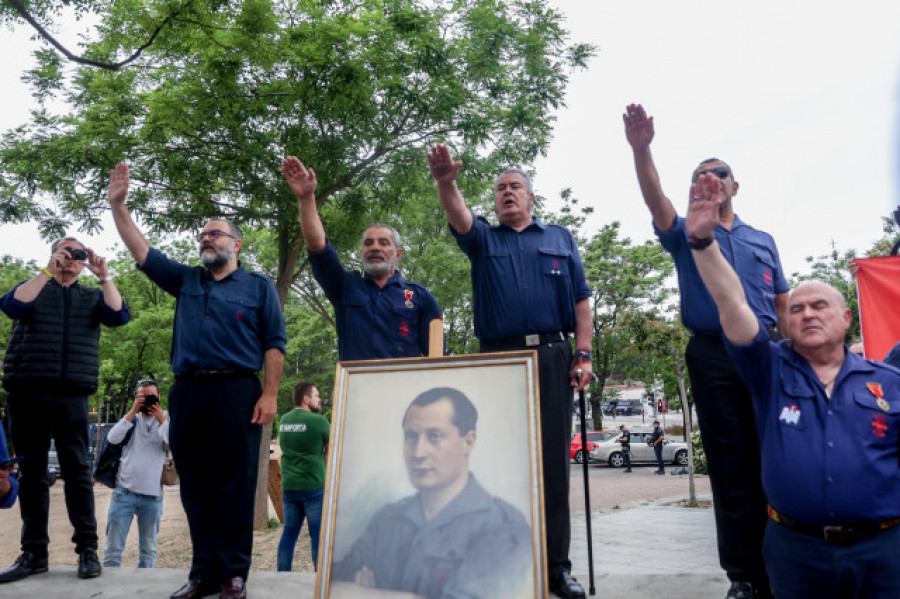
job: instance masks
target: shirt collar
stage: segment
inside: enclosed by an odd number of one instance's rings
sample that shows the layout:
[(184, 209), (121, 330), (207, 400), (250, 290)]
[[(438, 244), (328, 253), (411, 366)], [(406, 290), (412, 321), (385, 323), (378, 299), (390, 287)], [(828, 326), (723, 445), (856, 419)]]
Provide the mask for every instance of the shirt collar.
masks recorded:
[[(540, 221), (537, 217), (533, 217), (533, 221), (520, 232), (523, 232), (532, 228), (536, 228), (539, 230), (545, 230), (548, 226)], [(491, 225), (492, 228), (497, 229), (506, 229), (516, 232), (513, 228), (501, 222), (495, 225)]]
[[(232, 278), (236, 281), (242, 281), (248, 276), (247, 272), (243, 267), (241, 261), (238, 261), (238, 265), (237, 269), (233, 271), (223, 278), (219, 282)], [(203, 268), (202, 276), (204, 280), (209, 280), (213, 281), (215, 280), (208, 268), (204, 267)]]
[[(395, 269), (394, 273), (388, 278), (389, 279), (385, 282), (384, 287), (391, 285), (400, 285), (402, 278), (399, 269)], [(363, 275), (366, 282), (375, 285), (374, 280), (369, 273), (364, 271)]]

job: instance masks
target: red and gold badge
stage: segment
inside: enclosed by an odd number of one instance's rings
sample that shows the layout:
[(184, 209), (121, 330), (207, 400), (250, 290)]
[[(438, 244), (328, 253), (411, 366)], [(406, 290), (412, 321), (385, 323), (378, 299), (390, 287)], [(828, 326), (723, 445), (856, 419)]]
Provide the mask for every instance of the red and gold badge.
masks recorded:
[(405, 306), (409, 308), (413, 308), (414, 306), (412, 301), (414, 294), (414, 290), (404, 290)]

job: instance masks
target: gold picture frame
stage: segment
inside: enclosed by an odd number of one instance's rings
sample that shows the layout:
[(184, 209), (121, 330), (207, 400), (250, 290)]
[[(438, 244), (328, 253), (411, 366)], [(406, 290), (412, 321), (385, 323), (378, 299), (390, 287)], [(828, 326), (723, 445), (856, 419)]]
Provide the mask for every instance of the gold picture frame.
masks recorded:
[[(479, 589), (478, 594), (520, 598), (547, 597), (547, 588), (537, 356), (534, 350), (448, 357), (341, 362), (337, 368), (315, 596), (321, 599), (373, 596), (367, 585), (382, 590), (437, 596), (452, 589)], [(465, 397), (478, 413), (474, 434), (468, 436), (456, 420), (447, 441), (453, 452), (464, 446), (465, 488), (435, 514), (424, 506), (435, 493), (419, 474), (448, 471), (432, 464), (428, 447), (440, 433), (411, 431), (422, 418), (442, 402), (453, 416), (470, 410), (446, 395)], [(491, 585), (503, 585), (500, 595), (491, 590)], [(423, 398), (435, 404), (412, 406)], [(449, 462), (460, 472), (459, 458)], [(420, 442), (425, 449), (409, 449)]]

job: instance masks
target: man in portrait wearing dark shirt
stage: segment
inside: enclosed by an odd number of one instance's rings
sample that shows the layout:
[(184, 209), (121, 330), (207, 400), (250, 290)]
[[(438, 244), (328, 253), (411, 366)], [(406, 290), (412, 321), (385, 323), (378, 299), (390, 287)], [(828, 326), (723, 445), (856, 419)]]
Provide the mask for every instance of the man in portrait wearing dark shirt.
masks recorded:
[(717, 247), (716, 215), (724, 199), (715, 175), (703, 175), (694, 187), (686, 225), (687, 234), (698, 241), (691, 250), (704, 284), (715, 301), (730, 355), (751, 392), (760, 441), (763, 483), (770, 508), (762, 551), (774, 593), (778, 599), (805, 599), (811, 597), (895, 599), (900, 588), (900, 374), (896, 369), (851, 353), (843, 341), (852, 318), (842, 295), (833, 287), (817, 281), (806, 281), (792, 291), (788, 300), (785, 341), (772, 343), (761, 319), (749, 305), (736, 273)]
[[(275, 286), (265, 275), (245, 270), (237, 258), (242, 245), (240, 229), (225, 219), (209, 220), (197, 237), (202, 267), (192, 267), (173, 261), (149, 245), (132, 220), (125, 203), (129, 185), (128, 167), (122, 162), (111, 173), (108, 196), (117, 230), (141, 269), (156, 285), (177, 298), (171, 360), (175, 381), (169, 393), (170, 443), (180, 476), (180, 492), (191, 533), (193, 557), (188, 583), (172, 595), (172, 599), (193, 599), (221, 590), (221, 599), (246, 598), (246, 582), (252, 557), (253, 517), (262, 425), (270, 425), (276, 413), (278, 385), (282, 370), (286, 340), (284, 318)], [(262, 386), (257, 373), (263, 368), (265, 373)]]
[(360, 253), (365, 271), (364, 276), (344, 269), (333, 246), (327, 237), (318, 212), (315, 196), (317, 181), (313, 168), (306, 168), (296, 157), (290, 156), (283, 161), (283, 174), (299, 202), (301, 229), (308, 251), (314, 277), (334, 307), (338, 336), (339, 356), (341, 360), (362, 360), (428, 356), (429, 322), (442, 316), (436, 300), (424, 286), (403, 279), (396, 267), (403, 254), (397, 229), (384, 225), (372, 225), (364, 231)]
[(403, 453), (409, 479), (418, 493), (386, 506), (376, 513), (348, 552), (332, 568), (332, 589), (345, 591), (348, 584), (356, 585), (357, 596), (367, 596), (362, 587), (412, 594), (430, 599), (445, 597), (514, 597), (527, 581), (533, 554), (530, 530), (522, 514), (510, 504), (487, 493), (469, 470), (469, 456), (476, 443), (477, 409), (462, 392), (452, 388), (438, 387), (423, 392), (411, 402), (402, 420), (404, 440)]

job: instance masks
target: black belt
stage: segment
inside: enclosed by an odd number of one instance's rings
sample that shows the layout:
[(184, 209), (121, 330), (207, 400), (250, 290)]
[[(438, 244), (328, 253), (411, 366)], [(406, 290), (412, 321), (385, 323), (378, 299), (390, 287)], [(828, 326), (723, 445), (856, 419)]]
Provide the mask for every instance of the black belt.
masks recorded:
[(550, 333), (539, 333), (521, 336), (513, 336), (494, 340), (486, 339), (480, 341), (480, 347), (482, 351), (521, 349), (525, 349), (542, 345), (567, 341), (567, 336), (562, 332), (558, 331)]
[(183, 373), (175, 374), (176, 381), (191, 380), (215, 380), (245, 377), (254, 377), (257, 375), (256, 371), (245, 369), (201, 370), (199, 369)]
[(832, 525), (820, 526), (797, 522), (778, 512), (768, 505), (768, 516), (775, 522), (797, 532), (821, 538), (830, 543), (841, 545), (850, 545), (856, 543), (900, 524), (900, 518), (893, 519), (880, 522), (867, 522), (850, 525)]
[[(689, 330), (689, 336), (712, 341), (723, 342), (723, 332), (717, 331)], [(776, 341), (782, 338), (778, 332), (777, 327), (773, 325), (767, 325), (765, 328), (771, 340)]]

